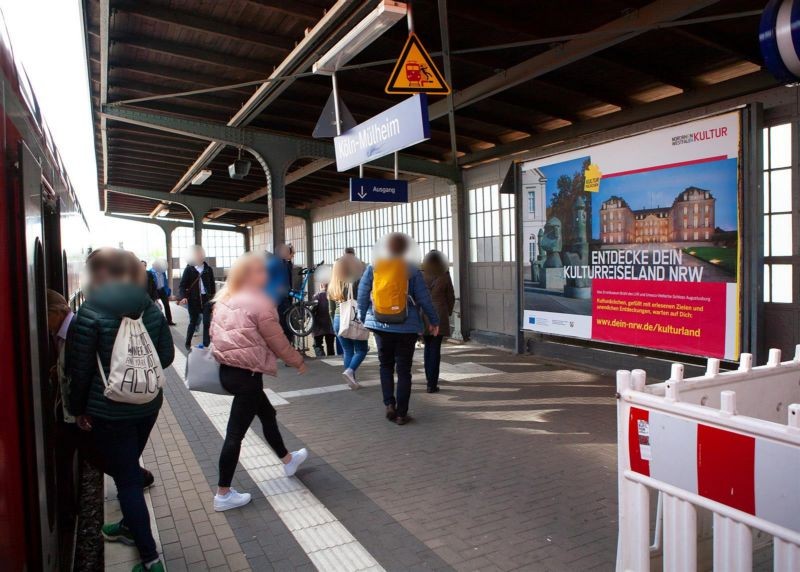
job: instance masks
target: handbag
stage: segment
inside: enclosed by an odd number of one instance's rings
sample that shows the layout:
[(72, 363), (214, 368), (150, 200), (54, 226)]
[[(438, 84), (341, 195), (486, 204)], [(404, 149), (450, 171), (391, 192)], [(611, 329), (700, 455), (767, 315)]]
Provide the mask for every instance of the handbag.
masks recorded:
[(211, 348), (192, 347), (188, 356), (186, 367), (185, 381), (185, 385), (190, 391), (194, 391), (222, 395), (231, 395), (221, 384), (219, 371), (220, 366), (214, 357)]
[(369, 336), (369, 332), (362, 322), (358, 318), (358, 310), (356, 301), (353, 297), (353, 284), (348, 284), (348, 295), (346, 300), (339, 304), (340, 321), (338, 335), (343, 338), (355, 340), (367, 340)]

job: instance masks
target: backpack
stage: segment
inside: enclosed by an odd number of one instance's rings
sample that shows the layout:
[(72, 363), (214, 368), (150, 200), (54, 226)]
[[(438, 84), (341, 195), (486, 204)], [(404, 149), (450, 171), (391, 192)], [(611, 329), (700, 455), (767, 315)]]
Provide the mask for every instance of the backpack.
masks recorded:
[(408, 295), (409, 279), (407, 262), (401, 258), (377, 260), (373, 266), (372, 304), (374, 317), (377, 321), (396, 324), (405, 322), (408, 315)]
[(163, 370), (156, 350), (140, 316), (136, 319), (123, 316), (112, 350), (109, 367), (109, 373), (106, 377), (99, 354), (97, 354), (98, 368), (105, 388), (104, 393), (105, 397), (113, 401), (139, 405), (148, 403), (156, 397), (163, 386)]

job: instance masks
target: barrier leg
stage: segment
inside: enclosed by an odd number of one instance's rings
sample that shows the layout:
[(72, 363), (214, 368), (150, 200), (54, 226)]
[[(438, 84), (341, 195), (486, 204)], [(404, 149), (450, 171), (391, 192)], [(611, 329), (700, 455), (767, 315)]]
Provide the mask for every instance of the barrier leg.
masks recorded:
[(776, 572), (792, 572), (800, 569), (800, 547), (794, 544), (788, 543), (776, 537), (773, 542), (774, 558), (773, 570)]
[(634, 571), (639, 572), (646, 572), (650, 571), (649, 504), (649, 494), (647, 488), (641, 484), (632, 482), (622, 477), (619, 486), (619, 533), (617, 567), (618, 572)]
[(663, 501), (664, 518), (663, 567), (664, 572), (694, 572), (697, 568), (697, 517), (695, 508), (689, 503), (667, 494), (663, 494)]
[(718, 514), (714, 514), (714, 552), (713, 563), (715, 572), (752, 572), (752, 537), (750, 529), (745, 525)]

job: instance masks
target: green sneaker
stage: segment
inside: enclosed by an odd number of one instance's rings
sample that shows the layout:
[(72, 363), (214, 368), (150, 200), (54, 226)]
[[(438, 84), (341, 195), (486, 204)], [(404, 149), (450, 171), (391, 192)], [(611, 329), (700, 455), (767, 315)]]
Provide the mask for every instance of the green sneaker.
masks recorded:
[(135, 542), (131, 532), (120, 522), (118, 523), (104, 524), (101, 529), (101, 532), (105, 540), (111, 542), (120, 542), (129, 546), (133, 546)]
[(160, 559), (148, 565), (149, 567), (141, 563), (137, 564), (133, 569), (132, 572), (165, 572), (164, 565)]
[(132, 572), (164, 572), (164, 563), (159, 559), (154, 562), (148, 567), (141, 563), (141, 562), (135, 566), (133, 568)]

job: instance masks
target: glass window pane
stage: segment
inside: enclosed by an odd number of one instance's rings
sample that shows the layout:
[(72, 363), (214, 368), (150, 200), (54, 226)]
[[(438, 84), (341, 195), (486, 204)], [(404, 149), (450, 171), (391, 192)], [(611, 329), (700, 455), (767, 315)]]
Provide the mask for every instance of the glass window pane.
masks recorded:
[(774, 264), (771, 269), (772, 279), (772, 292), (771, 301), (774, 303), (792, 303), (792, 265), (788, 264)]
[(766, 170), (763, 174), (764, 213), (770, 212), (770, 172)]
[(780, 215), (772, 215), (770, 234), (771, 238), (771, 256), (790, 256), (792, 253), (792, 225), (791, 214), (782, 214)]
[(771, 278), (770, 265), (766, 264), (764, 267), (764, 286), (763, 290), (764, 296), (764, 302), (770, 302), (771, 284)]
[(791, 210), (791, 169), (783, 169), (771, 173), (770, 212), (787, 212)]
[(764, 256), (770, 256), (770, 216), (766, 215), (764, 218), (764, 241), (763, 239), (764, 247)]
[(770, 163), (769, 167), (772, 169), (791, 166), (791, 124), (785, 124), (770, 128)]
[(769, 166), (769, 129), (764, 129), (762, 133), (763, 143), (763, 168), (768, 170)]

